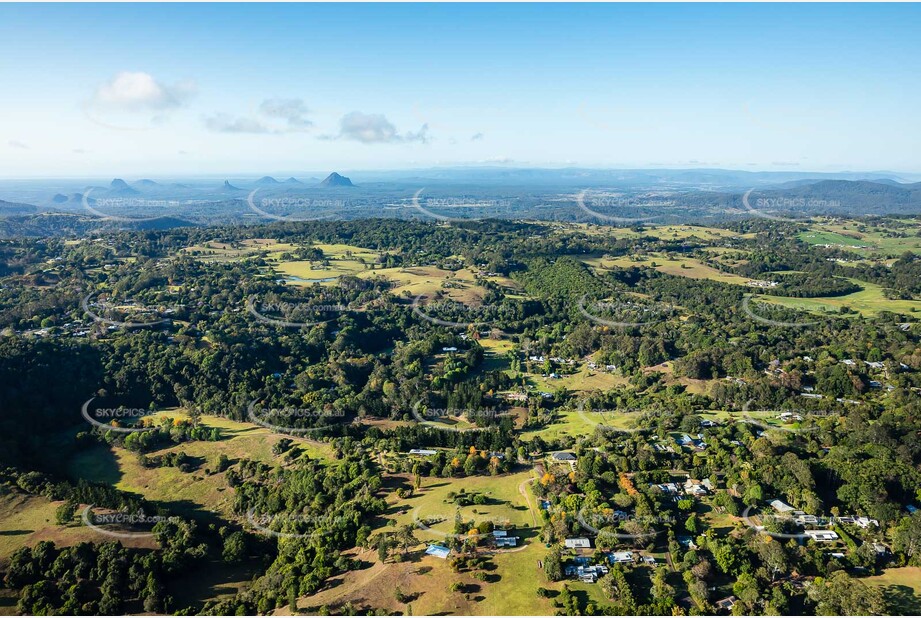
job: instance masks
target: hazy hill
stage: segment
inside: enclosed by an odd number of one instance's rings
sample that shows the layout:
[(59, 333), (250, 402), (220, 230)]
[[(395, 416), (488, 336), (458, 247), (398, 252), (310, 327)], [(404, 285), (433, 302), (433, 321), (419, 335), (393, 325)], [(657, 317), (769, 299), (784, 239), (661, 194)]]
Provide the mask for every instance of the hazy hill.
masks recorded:
[(341, 175), (336, 172), (333, 172), (320, 183), (320, 186), (327, 187), (352, 187), (354, 186), (350, 179)]

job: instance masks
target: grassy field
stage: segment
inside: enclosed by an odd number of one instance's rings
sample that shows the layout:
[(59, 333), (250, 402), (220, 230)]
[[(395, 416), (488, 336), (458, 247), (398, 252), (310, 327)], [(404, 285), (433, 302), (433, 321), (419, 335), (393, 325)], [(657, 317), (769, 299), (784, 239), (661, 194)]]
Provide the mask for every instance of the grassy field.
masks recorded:
[(522, 432), (522, 438), (528, 440), (533, 436), (537, 435), (546, 440), (556, 439), (563, 436), (575, 437), (593, 434), (597, 426), (620, 429), (635, 429), (639, 415), (631, 412), (611, 413), (582, 412), (575, 410), (558, 410), (557, 414), (559, 419), (551, 425), (536, 430)]
[(651, 225), (645, 226), (640, 233), (631, 228), (622, 228), (589, 224), (563, 223), (548, 224), (556, 234), (575, 231), (595, 237), (624, 238), (651, 237), (667, 240), (680, 240), (695, 237), (705, 241), (713, 241), (730, 238), (755, 238), (755, 233), (739, 234), (733, 231), (720, 228), (692, 225)]
[[(72, 462), (70, 468), (75, 477), (93, 481), (110, 483), (119, 489), (139, 494), (152, 501), (160, 502), (180, 515), (191, 516), (204, 511), (221, 513), (225, 517), (231, 517), (232, 491), (227, 487), (225, 474), (208, 474), (204, 472), (220, 454), (225, 454), (233, 462), (245, 457), (275, 465), (277, 459), (271, 452), (272, 446), (283, 437), (255, 424), (238, 422), (219, 417), (203, 416), (202, 423), (206, 426), (220, 428), (224, 438), (217, 442), (191, 442), (157, 451), (151, 454), (182, 451), (201, 462), (197, 470), (187, 473), (173, 467), (147, 468), (140, 465), (137, 454), (118, 447), (99, 446), (80, 453)], [(330, 455), (329, 447), (297, 438), (292, 438), (307, 455), (318, 459)], [(167, 410), (156, 414), (180, 418), (186, 416), (181, 410)]]
[(696, 279), (708, 279), (725, 283), (740, 285), (747, 285), (748, 279), (735, 274), (725, 273), (705, 264), (694, 258), (671, 259), (664, 255), (654, 253), (635, 257), (607, 258), (600, 257), (590, 258), (582, 258), (583, 262), (596, 269), (625, 268), (635, 267), (654, 268), (662, 273)]
[[(919, 229), (917, 221), (890, 223), (885, 227), (852, 222), (844, 223), (829, 220), (811, 226), (810, 230), (800, 234), (799, 238), (808, 243), (816, 245), (829, 245), (866, 256), (897, 257), (906, 251), (921, 252), (921, 236), (918, 236)], [(906, 237), (899, 237), (900, 233)]]
[(295, 250), (298, 246), (286, 243), (280, 243), (272, 239), (248, 239), (233, 244), (216, 241), (209, 241), (198, 245), (194, 245), (181, 250), (180, 253), (193, 256), (204, 261), (219, 262), (229, 262), (252, 257), (264, 252), (268, 252), (268, 258), (276, 260), (285, 252)]
[(867, 578), (862, 581), (868, 584), (878, 586), (884, 589), (885, 597), (889, 606), (889, 612), (894, 615), (921, 615), (921, 567), (902, 567), (898, 568), (887, 569), (880, 575)]
[[(400, 526), (434, 518), (445, 519), (442, 523), (430, 525), (431, 530), (419, 530), (416, 535), (421, 541), (438, 542), (453, 532), (455, 514), (460, 513), (464, 521), (482, 521), (505, 522), (517, 529), (528, 527), (532, 529), (539, 520), (534, 499), (530, 496), (526, 499), (522, 492), (532, 476), (532, 471), (528, 469), (516, 473), (497, 476), (474, 476), (465, 478), (459, 482), (446, 479), (432, 478), (423, 479), (422, 489), (411, 496), (395, 503), (390, 511), (393, 526)], [(458, 507), (448, 498), (448, 494), (461, 489), (468, 493), (482, 494), (487, 500), (487, 504)]]
[[(357, 607), (383, 609), (391, 613), (422, 615), (552, 615), (555, 610), (552, 601), (536, 594), (539, 587), (561, 591), (564, 582), (550, 583), (538, 564), (546, 555), (547, 549), (541, 542), (533, 540), (516, 549), (491, 554), (487, 581), (478, 581), (469, 573), (454, 573), (447, 561), (422, 554), (424, 546), (420, 546), (399, 562), (381, 563), (374, 552), (352, 552), (363, 561), (363, 568), (336, 578), (332, 587), (299, 601), (298, 610), (313, 613), (323, 605), (336, 606), (348, 601)], [(468, 477), (461, 483), (448, 483), (440, 479), (426, 479), (421, 495), (395, 503), (389, 516), (401, 524), (411, 521), (412, 510), (450, 511), (449, 521), (443, 526), (449, 531), (453, 523), (453, 508), (447, 510), (443, 501), (448, 491), (461, 485), (469, 492), (475, 491), (486, 493), (499, 503), (465, 508), (461, 511), (481, 521), (485, 516), (506, 518), (520, 526), (528, 525), (530, 530), (519, 527), (516, 534), (527, 537), (535, 527), (537, 502), (528, 484), (533, 472), (527, 470), (499, 477)], [(569, 582), (570, 588), (579, 595), (597, 602), (601, 600), (599, 586)], [(420, 540), (436, 542), (442, 537), (419, 529), (416, 535)], [(397, 590), (411, 599), (408, 606), (395, 598)], [(449, 588), (454, 581), (463, 584), (463, 590), (453, 591)], [(289, 608), (284, 608), (275, 613), (289, 614)]]
[[(0, 564), (4, 564), (16, 550), (24, 546), (33, 546), (41, 541), (51, 541), (60, 546), (67, 546), (86, 541), (100, 542), (110, 538), (80, 524), (77, 518), (73, 523), (63, 526), (56, 524), (55, 511), (63, 502), (13, 492), (0, 497)], [(151, 538), (123, 538), (123, 544), (135, 547), (154, 547), (156, 544)]]
[(753, 295), (753, 300), (781, 305), (794, 309), (824, 313), (836, 313), (843, 307), (848, 307), (866, 317), (872, 317), (883, 311), (907, 314), (921, 312), (921, 301), (901, 300), (890, 300), (884, 296), (882, 286), (862, 281), (852, 280), (864, 289), (851, 294), (835, 297), (797, 298), (766, 295)]

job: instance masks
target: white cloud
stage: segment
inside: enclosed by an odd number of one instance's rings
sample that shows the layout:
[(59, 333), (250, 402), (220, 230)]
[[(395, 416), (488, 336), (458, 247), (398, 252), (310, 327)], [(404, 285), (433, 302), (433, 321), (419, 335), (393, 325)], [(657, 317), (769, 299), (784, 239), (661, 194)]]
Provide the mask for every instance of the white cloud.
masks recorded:
[(20, 149), (29, 149), (30, 147), (26, 144), (18, 140), (9, 140), (8, 144), (11, 148)]
[(270, 129), (258, 120), (246, 117), (233, 117), (226, 114), (217, 113), (204, 118), (204, 123), (207, 128), (212, 131), (224, 133), (249, 133), (262, 134), (271, 133)]
[(470, 141), (478, 141), (483, 140), (485, 136), (483, 132), (478, 132), (471, 136)]
[(395, 126), (382, 114), (365, 114), (361, 112), (355, 111), (347, 114), (340, 119), (340, 131), (337, 137), (361, 142), (366, 144), (383, 143), (418, 142), (425, 143), (429, 142), (428, 125), (424, 124), (419, 131), (400, 134)]
[[(232, 116), (221, 113), (216, 113), (204, 119), (205, 127), (215, 132), (232, 133), (279, 134), (304, 131), (313, 126), (313, 122), (305, 117), (310, 112), (302, 99), (266, 99), (260, 104), (257, 114), (252, 116)], [(279, 125), (278, 120), (284, 121), (284, 125)]]
[(307, 107), (302, 99), (295, 98), (293, 99), (270, 99), (264, 100), (260, 106), (259, 112), (268, 117), (286, 120), (289, 130), (307, 129), (314, 124), (305, 117), (310, 111)]
[(188, 81), (169, 86), (157, 81), (150, 73), (124, 71), (118, 73), (109, 81), (97, 88), (92, 99), (92, 104), (98, 107), (114, 108), (129, 111), (149, 111), (166, 110), (179, 107), (194, 94), (196, 88), (193, 82)]

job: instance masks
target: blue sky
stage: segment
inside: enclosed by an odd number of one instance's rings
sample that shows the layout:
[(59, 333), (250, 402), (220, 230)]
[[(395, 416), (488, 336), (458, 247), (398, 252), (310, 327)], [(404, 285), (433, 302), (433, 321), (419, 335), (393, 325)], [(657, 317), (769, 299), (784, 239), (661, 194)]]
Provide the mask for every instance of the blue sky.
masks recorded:
[(545, 5), (290, 5), (20, 5), (0, 4), (0, 174), (7, 176), (233, 174), (468, 165), (631, 167), (722, 167), (744, 169), (921, 171), (921, 36), (921, 5)]

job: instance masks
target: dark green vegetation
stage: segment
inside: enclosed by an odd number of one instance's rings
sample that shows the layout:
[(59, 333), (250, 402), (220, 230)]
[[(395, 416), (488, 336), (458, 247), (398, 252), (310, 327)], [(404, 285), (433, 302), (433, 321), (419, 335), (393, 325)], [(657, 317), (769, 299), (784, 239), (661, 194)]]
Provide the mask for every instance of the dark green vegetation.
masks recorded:
[[(404, 501), (429, 483), (456, 483), (452, 508), (491, 506), (487, 493), (462, 493), (464, 478), (536, 473), (531, 491), (542, 501), (541, 516), (525, 549), (544, 562), (545, 584), (565, 577), (575, 555), (560, 546), (566, 537), (589, 536), (593, 547), (580, 553), (587, 565), (608, 561), (605, 551), (641, 551), (659, 562), (618, 564), (589, 587), (544, 591), (562, 613), (659, 614), (729, 611), (717, 602), (732, 595), (745, 613), (878, 613), (892, 610), (876, 587), (861, 580), (895, 566), (921, 566), (921, 513), (908, 514), (907, 506), (921, 504), (921, 326), (912, 310), (921, 295), (921, 257), (909, 251), (888, 263), (801, 240), (807, 225), (751, 220), (718, 228), (633, 230), (493, 221), (450, 226), (375, 220), (111, 233), (80, 241), (16, 239), (0, 243), (0, 458), (4, 496), (38, 496), (61, 503), (58, 525), (73, 526), (85, 508), (158, 515), (145, 546), (106, 536), (76, 545), (42, 543), (18, 549), (4, 566), (4, 582), (26, 613), (174, 612), (228, 614), (314, 606), (309, 598), (364, 567), (355, 548), (375, 549), (381, 564), (411, 559), (424, 537), (388, 519), (407, 510)], [(321, 263), (329, 258), (316, 245), (344, 244), (377, 252), (364, 272), (302, 287), (285, 284), (259, 250), (238, 260), (210, 261), (180, 251), (214, 241), (235, 247), (253, 238), (296, 247), (289, 257)], [(805, 313), (746, 299), (755, 289), (701, 276), (663, 273), (652, 267), (604, 266), (604, 260), (648, 254), (707, 266), (729, 276), (779, 283), (763, 293), (791, 298), (846, 297), (871, 283), (883, 290), (872, 312)], [(173, 501), (122, 489), (116, 457), (135, 457), (144, 471), (206, 479), (228, 502)], [(496, 553), (495, 574), (479, 568), (493, 522), (475, 519), (476, 535), (459, 518), (447, 544), (457, 573), (473, 572), (486, 591), (510, 578)], [(231, 457), (216, 449), (231, 440), (222, 429), (203, 425), (203, 416), (232, 419), (291, 435), (273, 444), (268, 460), (249, 453)], [(411, 292), (393, 293), (395, 270), (424, 281), (435, 266), (451, 274), (473, 270), (477, 286), (465, 289), (449, 275), (420, 307)], [(242, 590), (220, 598), (188, 593), (201, 570), (255, 568)], [(775, 498), (810, 516), (846, 518), (825, 523), (839, 538), (832, 544), (805, 539), (803, 526), (766, 517)], [(115, 476), (109, 484), (74, 464), (100, 453)], [(915, 239), (918, 221), (875, 219), (872, 224)], [(674, 497), (657, 486), (688, 479), (709, 487)], [(393, 599), (370, 599), (361, 607), (333, 603), (332, 612), (381, 610)], [(186, 415), (142, 417), (165, 408), (182, 408)], [(86, 423), (80, 409), (92, 397), (86, 411), (109, 430)], [(312, 456), (306, 447), (320, 443), (330, 457)], [(572, 464), (549, 456), (563, 450), (574, 453)], [(221, 457), (189, 455), (213, 448)], [(537, 608), (522, 600), (520, 614)], [(438, 451), (409, 456), (411, 448)]]

